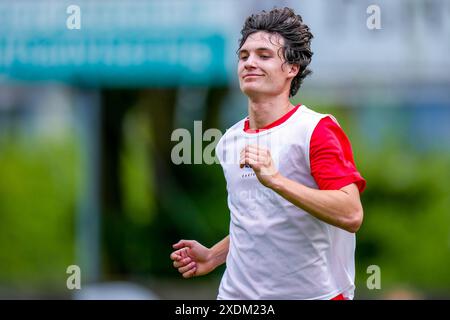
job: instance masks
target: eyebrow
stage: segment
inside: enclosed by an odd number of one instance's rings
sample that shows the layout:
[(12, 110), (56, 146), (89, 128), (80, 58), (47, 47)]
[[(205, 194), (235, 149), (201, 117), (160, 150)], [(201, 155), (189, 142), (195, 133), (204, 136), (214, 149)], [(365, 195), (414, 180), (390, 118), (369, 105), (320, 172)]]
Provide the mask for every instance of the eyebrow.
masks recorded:
[[(264, 51), (275, 52), (271, 49), (266, 47), (261, 47), (259, 48), (258, 48), (254, 51)], [(249, 52), (249, 50), (245, 49), (241, 49), (240, 51), (239, 49), (239, 54), (243, 53), (244, 52)]]

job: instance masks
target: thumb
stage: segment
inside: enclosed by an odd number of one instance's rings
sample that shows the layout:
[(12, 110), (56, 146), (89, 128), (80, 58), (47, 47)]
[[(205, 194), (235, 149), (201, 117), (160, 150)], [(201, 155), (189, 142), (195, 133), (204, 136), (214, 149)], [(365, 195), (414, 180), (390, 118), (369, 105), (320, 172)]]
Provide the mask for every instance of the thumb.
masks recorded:
[(173, 248), (178, 249), (185, 247), (191, 247), (192, 243), (192, 241), (188, 240), (181, 240), (179, 241), (175, 244), (173, 244)]

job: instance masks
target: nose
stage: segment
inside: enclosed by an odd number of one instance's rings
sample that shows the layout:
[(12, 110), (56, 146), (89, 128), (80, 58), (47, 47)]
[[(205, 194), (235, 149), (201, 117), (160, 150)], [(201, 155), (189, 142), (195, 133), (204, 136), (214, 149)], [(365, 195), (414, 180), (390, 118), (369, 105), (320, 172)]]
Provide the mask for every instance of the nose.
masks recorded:
[(248, 70), (248, 69), (252, 69), (256, 68), (255, 60), (253, 56), (254, 55), (249, 55), (244, 64), (244, 68)]

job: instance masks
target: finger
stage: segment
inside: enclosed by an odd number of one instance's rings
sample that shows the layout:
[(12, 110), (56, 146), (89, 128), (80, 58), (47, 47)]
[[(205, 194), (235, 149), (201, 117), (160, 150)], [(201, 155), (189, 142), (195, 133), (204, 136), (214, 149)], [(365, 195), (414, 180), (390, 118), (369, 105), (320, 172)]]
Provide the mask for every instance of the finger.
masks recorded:
[(252, 150), (257, 150), (259, 149), (257, 145), (245, 145), (241, 150), (241, 154), (247, 151)]
[(184, 273), (190, 270), (195, 267), (196, 267), (196, 263), (194, 262), (190, 262), (190, 263), (182, 267), (178, 268), (178, 271), (183, 274)]
[(249, 148), (254, 148), (262, 150), (268, 150), (268, 149), (265, 145), (261, 144), (249, 144), (249, 146), (248, 144)]
[(182, 248), (180, 251), (180, 254), (183, 259), (189, 257), (188, 253), (188, 249), (190, 248), (184, 247), (186, 248)]
[(244, 157), (244, 159), (251, 159), (255, 161), (261, 161), (265, 159), (262, 159), (261, 155), (255, 154), (256, 153), (247, 152)]
[[(250, 156), (250, 155), (253, 156), (258, 157), (263, 155), (264, 154), (259, 151), (252, 149), (245, 151), (245, 154), (244, 152), (243, 157)], [(255, 159), (257, 159), (256, 157)]]
[(178, 260), (186, 257), (187, 255), (185, 253), (188, 248), (184, 247), (186, 248), (182, 248), (173, 252), (172, 251), (171, 258), (172, 256), (172, 255), (177, 257), (178, 259)]
[[(247, 163), (246, 164), (244, 160), (241, 165), (240, 163), (240, 169), (244, 168)], [(249, 165), (250, 168), (253, 166)]]
[(240, 163), (244, 163), (244, 162), (246, 158), (250, 158), (256, 161), (258, 161), (263, 160), (261, 156), (253, 152), (247, 151), (241, 155), (240, 159)]
[(247, 151), (260, 152), (264, 152), (268, 150), (267, 148), (257, 145), (254, 145), (252, 144), (247, 146)]
[(243, 168), (245, 164), (245, 156), (241, 156), (240, 161), (239, 159), (240, 168)]
[(249, 157), (245, 157), (243, 163), (248, 165), (253, 168), (253, 166), (260, 164), (255, 160)]
[(271, 155), (269, 150), (267, 149), (258, 149), (250, 148), (247, 152), (249, 153), (247, 154), (252, 154), (257, 155), (257, 156), (262, 158), (267, 159), (271, 158)]
[(240, 154), (243, 155), (246, 153), (251, 151), (252, 152), (258, 152), (258, 148), (254, 146), (250, 145), (247, 145), (242, 149)]
[(170, 259), (173, 260), (180, 260), (181, 258), (181, 257), (178, 252), (179, 251), (175, 251), (170, 254)]
[(192, 260), (189, 256), (188, 258), (178, 260), (173, 262), (174, 267), (177, 268), (186, 266), (188, 263), (192, 262)]
[(246, 157), (243, 157), (240, 161), (240, 168), (242, 169), (245, 165), (249, 165), (251, 167), (253, 166), (251, 165)]
[(270, 155), (270, 151), (268, 149), (262, 148), (258, 148), (250, 146), (246, 152), (246, 154), (254, 154), (258, 156), (269, 157)]
[(195, 275), (195, 273), (197, 269), (195, 266), (194, 268), (184, 273), (183, 272), (183, 277), (185, 278), (189, 278)]
[(174, 267), (177, 268), (183, 267), (187, 265), (188, 263), (192, 262), (191, 258), (188, 257), (188, 258), (183, 259), (178, 261), (174, 261), (173, 264)]

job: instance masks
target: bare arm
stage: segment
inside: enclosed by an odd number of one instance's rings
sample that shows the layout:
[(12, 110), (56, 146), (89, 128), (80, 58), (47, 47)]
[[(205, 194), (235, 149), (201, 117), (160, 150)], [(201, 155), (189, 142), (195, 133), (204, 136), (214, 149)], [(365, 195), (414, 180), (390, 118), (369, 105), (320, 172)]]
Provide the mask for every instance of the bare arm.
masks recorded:
[(362, 223), (363, 217), (363, 209), (360, 200), (358, 187), (354, 184), (350, 184), (338, 190), (319, 190), (307, 187), (299, 183), (277, 174), (272, 181), (271, 189), (298, 207), (306, 211), (317, 218), (327, 223), (353, 233), (357, 232)]
[(339, 190), (319, 190), (307, 187), (295, 181), (289, 179), (283, 176), (276, 170), (269, 150), (256, 146), (249, 145), (242, 150), (240, 163), (241, 167), (246, 164), (251, 166), (260, 182), (265, 186), (273, 190), (290, 202), (319, 219), (327, 223), (353, 233), (358, 231), (363, 219), (363, 210), (359, 195), (359, 191), (355, 184), (351, 184), (344, 187)]
[(226, 236), (226, 237), (216, 244), (210, 249), (210, 261), (211, 259), (213, 266), (214, 264), (214, 269), (219, 266), (226, 262), (226, 260), (229, 250), (229, 235)]

